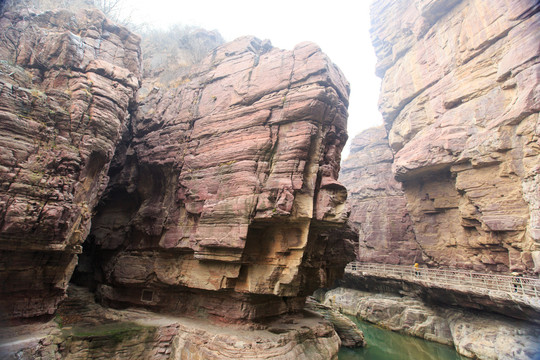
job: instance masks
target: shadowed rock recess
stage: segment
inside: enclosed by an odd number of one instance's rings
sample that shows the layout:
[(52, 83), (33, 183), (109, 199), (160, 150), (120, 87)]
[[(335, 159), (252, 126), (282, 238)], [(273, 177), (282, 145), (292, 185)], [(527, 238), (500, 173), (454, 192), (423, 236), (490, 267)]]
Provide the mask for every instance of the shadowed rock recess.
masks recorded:
[[(124, 28), (113, 24), (97, 11), (51, 11), (35, 15), (7, 13), (0, 19), (2, 70), (0, 74), (0, 164), (1, 168), (0, 221), (0, 271), (2, 318), (17, 319), (55, 313), (80, 256), (73, 280), (94, 290), (102, 303), (117, 306), (138, 305), (165, 312), (198, 314), (228, 321), (258, 320), (303, 309), (306, 295), (340, 277), (353, 252), (351, 240), (356, 236), (347, 225), (346, 189), (337, 181), (341, 151), (347, 138), (346, 128), (349, 85), (340, 71), (313, 43), (302, 43), (289, 52), (273, 48), (269, 42), (247, 36), (221, 46), (166, 86), (141, 79), (140, 39)], [(141, 83), (146, 88), (135, 97)]]

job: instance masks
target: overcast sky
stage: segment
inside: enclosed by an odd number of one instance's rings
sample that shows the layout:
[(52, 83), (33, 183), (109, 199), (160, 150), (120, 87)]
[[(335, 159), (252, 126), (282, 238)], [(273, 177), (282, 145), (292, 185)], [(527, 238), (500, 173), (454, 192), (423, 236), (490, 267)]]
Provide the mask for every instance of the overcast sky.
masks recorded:
[(377, 100), (381, 81), (374, 75), (375, 57), (369, 35), (369, 8), (370, 0), (336, 0), (332, 1), (310, 0), (282, 0), (260, 1), (236, 0), (223, 1), (209, 0), (174, 1), (168, 0), (130, 0), (125, 3), (133, 8), (132, 17), (135, 22), (147, 22), (165, 28), (173, 24), (194, 25), (210, 30), (217, 29), (227, 41), (246, 35), (253, 35), (261, 39), (269, 39), (275, 47), (290, 49), (302, 41), (311, 41), (317, 43), (322, 49), (343, 72), (351, 85), (348, 128), (349, 139), (364, 129), (382, 124), (381, 117), (377, 109)]

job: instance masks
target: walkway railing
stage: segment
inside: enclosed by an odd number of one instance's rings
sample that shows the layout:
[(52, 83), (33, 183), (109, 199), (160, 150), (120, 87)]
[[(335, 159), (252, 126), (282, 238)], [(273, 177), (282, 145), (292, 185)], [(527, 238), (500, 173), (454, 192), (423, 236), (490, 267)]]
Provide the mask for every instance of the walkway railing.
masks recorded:
[(346, 272), (360, 274), (382, 276), (402, 279), (422, 283), (430, 283), (439, 286), (465, 287), (471, 289), (481, 289), (491, 291), (495, 290), (507, 293), (513, 296), (528, 297), (540, 299), (540, 279), (527, 277), (480, 273), (463, 270), (457, 270), (426, 268), (420, 268), (417, 270), (412, 266), (350, 262), (346, 268)]

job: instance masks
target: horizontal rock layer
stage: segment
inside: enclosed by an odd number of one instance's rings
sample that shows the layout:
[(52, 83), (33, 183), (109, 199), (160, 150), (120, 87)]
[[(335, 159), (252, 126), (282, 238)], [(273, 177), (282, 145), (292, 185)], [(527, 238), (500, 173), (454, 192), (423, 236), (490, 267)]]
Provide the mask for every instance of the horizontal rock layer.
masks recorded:
[(397, 179), (402, 183), (418, 244), (423, 249), (424, 261), (430, 265), (470, 268), (482, 271), (518, 271), (531, 273), (540, 271), (540, 122), (540, 60), (539, 7), (534, 0), (506, 1), (468, 0), (441, 1), (405, 0), (394, 1), (378, 0), (372, 6), (372, 37), (378, 59), (378, 74), (383, 77), (379, 105), (388, 133), (388, 142), (394, 154), (393, 171)]
[(59, 301), (63, 299), (66, 287), (77, 261), (77, 254), (90, 229), (91, 213), (108, 182), (107, 170), (129, 116), (129, 109), (135, 99), (135, 93), (139, 86), (140, 58), (139, 38), (123, 28), (112, 23), (99, 11), (82, 11), (76, 14), (61, 10), (38, 14), (6, 13), (0, 18), (0, 139), (0, 307), (0, 317), (30, 317), (53, 313)]

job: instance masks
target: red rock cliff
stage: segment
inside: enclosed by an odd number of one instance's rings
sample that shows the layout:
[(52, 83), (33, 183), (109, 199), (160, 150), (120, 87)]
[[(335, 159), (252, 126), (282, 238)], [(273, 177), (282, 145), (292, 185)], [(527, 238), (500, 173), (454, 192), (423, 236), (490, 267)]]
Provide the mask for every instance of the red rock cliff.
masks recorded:
[(352, 141), (350, 155), (343, 163), (339, 180), (347, 187), (349, 194), (347, 201), (351, 207), (350, 219), (359, 233), (359, 246), (356, 252), (357, 261), (409, 265), (422, 259), (421, 249), (417, 244), (410, 217), (407, 208), (407, 201), (401, 185), (394, 177), (392, 170), (393, 155), (388, 143), (385, 129), (381, 127), (366, 130), (356, 136)]
[(197, 311), (220, 317), (242, 319), (256, 319), (302, 308), (305, 297), (318, 287), (330, 284), (340, 274), (353, 252), (342, 243), (343, 227), (347, 218), (344, 203), (348, 192), (337, 180), (341, 150), (347, 138), (346, 131), (348, 84), (341, 73), (313, 43), (300, 44), (292, 51), (283, 51), (257, 39), (247, 37), (219, 47), (188, 74), (166, 88), (156, 88), (140, 100), (129, 143), (118, 152), (118, 168), (112, 169), (113, 179), (94, 220), (89, 245), (96, 252), (99, 295), (107, 302), (114, 304), (131, 303), (172, 311)]
[(538, 113), (540, 109), (540, 32), (540, 8), (537, 1), (437, 0), (378, 0), (372, 6), (372, 36), (378, 59), (377, 72), (383, 79), (379, 105), (388, 131), (388, 141), (394, 153), (393, 170), (397, 180), (402, 182), (417, 240), (427, 254), (426, 261), (434, 265), (506, 272), (510, 270), (540, 272), (540, 125)]
[(0, 127), (0, 307), (3, 311), (0, 317), (29, 317), (54, 313), (57, 304), (63, 297), (83, 242), (89, 232), (91, 213), (108, 182), (108, 167), (129, 117), (129, 107), (134, 101), (139, 82), (140, 49), (138, 37), (112, 23), (98, 11), (85, 11), (75, 14), (65, 11), (54, 11), (37, 15), (8, 13), (0, 18)]
[(62, 297), (82, 251), (74, 280), (95, 287), (104, 304), (134, 304), (176, 312), (198, 312), (229, 319), (257, 319), (302, 309), (305, 297), (319, 287), (333, 282), (353, 255), (348, 239), (355, 237), (346, 226), (345, 189), (337, 180), (341, 151), (345, 142), (349, 85), (337, 67), (312, 43), (299, 44), (293, 51), (283, 51), (255, 38), (242, 38), (218, 48), (198, 65), (181, 69), (182, 75), (159, 88), (153, 71), (138, 99), (134, 99), (141, 82), (141, 54), (138, 37), (109, 21), (98, 11), (69, 12), (61, 10), (35, 14), (6, 13), (0, 20), (1, 38), (0, 108), (1, 176), (0, 212), (1, 296), (2, 317), (17, 318), (52, 314)]

